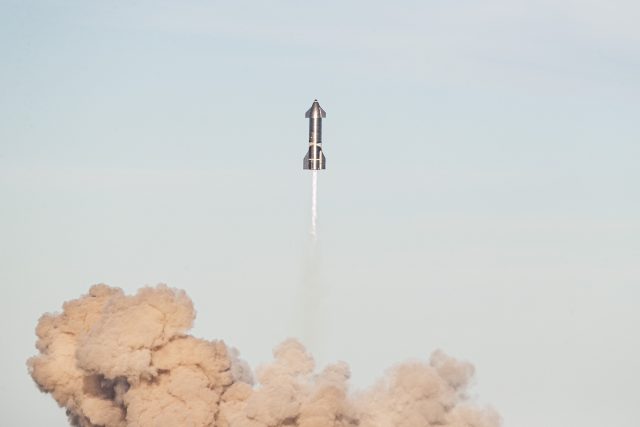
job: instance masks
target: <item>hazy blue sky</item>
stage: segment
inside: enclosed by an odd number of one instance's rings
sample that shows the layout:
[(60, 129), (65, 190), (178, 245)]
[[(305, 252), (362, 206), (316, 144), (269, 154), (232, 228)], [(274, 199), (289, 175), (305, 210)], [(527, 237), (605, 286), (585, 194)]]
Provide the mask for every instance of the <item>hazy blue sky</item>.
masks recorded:
[(40, 394), (26, 372), (25, 359), (35, 353), (35, 324), (40, 315), (85, 292), (91, 284), (103, 282), (132, 291), (143, 285), (161, 282), (187, 290), (198, 310), (195, 334), (237, 346), (253, 366), (269, 359), (272, 347), (286, 337), (299, 334), (309, 219), (310, 176), (300, 168), (308, 140), (304, 112), (317, 97), (327, 113), (323, 137), (328, 169), (319, 179), (320, 269), (324, 294), (317, 310), (321, 327), (312, 349), (321, 364), (338, 358), (350, 362), (356, 386), (369, 384), (394, 362), (427, 355), (437, 347), (476, 364), (478, 400), (493, 404), (511, 427), (638, 426), (640, 369), (640, 7), (636, 1), (325, 1), (320, 2), (108, 1), (0, 1), (0, 271), (3, 344), (0, 424), (4, 426), (66, 426), (65, 416), (50, 397)]

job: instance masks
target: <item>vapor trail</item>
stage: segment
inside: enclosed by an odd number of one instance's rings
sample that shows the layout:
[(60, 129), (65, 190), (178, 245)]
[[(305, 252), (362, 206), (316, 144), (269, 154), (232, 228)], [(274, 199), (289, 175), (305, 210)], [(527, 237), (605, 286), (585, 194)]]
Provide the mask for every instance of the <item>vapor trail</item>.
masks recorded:
[(311, 212), (311, 234), (312, 242), (315, 242), (317, 239), (317, 171), (313, 169), (312, 174), (312, 189)]

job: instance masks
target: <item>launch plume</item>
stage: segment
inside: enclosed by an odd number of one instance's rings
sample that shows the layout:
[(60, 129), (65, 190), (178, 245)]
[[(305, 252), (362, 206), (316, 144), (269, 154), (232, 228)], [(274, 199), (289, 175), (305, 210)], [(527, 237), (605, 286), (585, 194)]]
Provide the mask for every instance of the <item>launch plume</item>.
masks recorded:
[(64, 303), (62, 314), (43, 314), (36, 329), (39, 354), (28, 361), (29, 372), (41, 390), (50, 393), (59, 405), (65, 407), (71, 425), (85, 427), (332, 427), (415, 427), (430, 426), (453, 427), (499, 427), (499, 416), (492, 409), (475, 406), (466, 398), (466, 390), (474, 368), (437, 351), (426, 361), (406, 363), (393, 368), (371, 389), (353, 395), (348, 389), (349, 369), (345, 363), (332, 364), (317, 373), (313, 358), (297, 340), (287, 340), (275, 348), (273, 361), (257, 369), (254, 377), (248, 365), (238, 357), (238, 352), (221, 341), (207, 341), (187, 334), (195, 318), (193, 304), (185, 293), (162, 285), (144, 288), (131, 296), (125, 295), (121, 289), (96, 284), (83, 297)]
[(317, 175), (317, 171), (313, 169), (312, 174), (312, 182), (311, 205), (311, 232), (310, 230), (311, 237), (313, 244), (317, 239), (317, 188), (318, 182)]

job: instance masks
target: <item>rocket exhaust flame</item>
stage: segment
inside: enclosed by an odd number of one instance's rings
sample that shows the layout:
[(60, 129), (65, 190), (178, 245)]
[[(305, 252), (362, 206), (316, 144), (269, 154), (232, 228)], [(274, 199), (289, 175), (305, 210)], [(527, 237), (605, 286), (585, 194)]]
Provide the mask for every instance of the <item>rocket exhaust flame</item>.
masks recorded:
[(317, 239), (317, 171), (313, 169), (312, 174), (312, 181), (311, 204), (311, 234), (312, 242), (315, 242)]
[(437, 350), (428, 360), (406, 363), (395, 367), (371, 389), (353, 395), (348, 389), (349, 367), (340, 361), (317, 372), (312, 357), (299, 342), (289, 339), (275, 348), (273, 361), (256, 370), (256, 385), (250, 367), (238, 357), (238, 352), (221, 341), (210, 341), (187, 335), (195, 317), (194, 305), (184, 292), (161, 285), (154, 288), (143, 288), (134, 295), (125, 295), (121, 289), (96, 284), (87, 295), (64, 304), (62, 313), (42, 315), (36, 330), (39, 354), (28, 361), (29, 372), (41, 390), (50, 393), (59, 405), (65, 407), (71, 425), (83, 427), (418, 427), (499, 427), (501, 418), (492, 409), (475, 406), (467, 400), (466, 389), (474, 371), (472, 365), (454, 359)]

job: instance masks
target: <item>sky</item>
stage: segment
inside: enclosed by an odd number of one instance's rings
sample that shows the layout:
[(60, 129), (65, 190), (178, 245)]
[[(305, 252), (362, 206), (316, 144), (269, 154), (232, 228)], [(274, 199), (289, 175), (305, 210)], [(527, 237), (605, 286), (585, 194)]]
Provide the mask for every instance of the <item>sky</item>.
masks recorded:
[(509, 427), (636, 426), (640, 375), (640, 189), (640, 103), (640, 6), (635, 1), (429, 1), (365, 2), (65, 1), (0, 0), (0, 264), (2, 353), (0, 425), (65, 427), (65, 415), (50, 397), (39, 393), (27, 372), (25, 360), (36, 353), (34, 329), (39, 316), (86, 292), (91, 284), (104, 283), (131, 291), (161, 282), (187, 291), (198, 310), (194, 334), (209, 339), (224, 339), (254, 366), (270, 360), (272, 348), (285, 338), (304, 334), (305, 273), (309, 263), (310, 175), (301, 168), (307, 144), (306, 111), (316, 97), (327, 114), (322, 134), (328, 169), (318, 176), (319, 240), (314, 259), (321, 286), (315, 302), (316, 333), (307, 343), (320, 365), (339, 359), (350, 363), (356, 388), (370, 384), (395, 362), (426, 357), (436, 348), (475, 364), (477, 373), (473, 399), (496, 407)]

